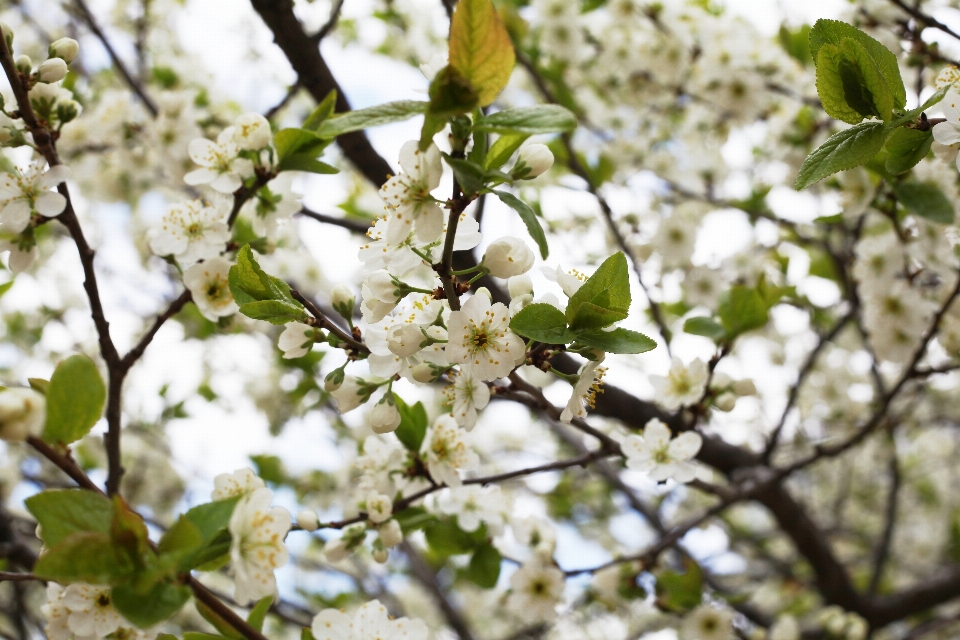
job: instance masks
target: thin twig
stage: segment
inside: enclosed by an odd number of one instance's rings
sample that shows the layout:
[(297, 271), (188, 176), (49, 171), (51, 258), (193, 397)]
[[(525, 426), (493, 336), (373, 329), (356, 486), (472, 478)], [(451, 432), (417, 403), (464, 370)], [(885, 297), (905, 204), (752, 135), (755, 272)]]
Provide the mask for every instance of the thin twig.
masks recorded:
[(366, 234), (373, 224), (358, 220), (354, 220), (315, 212), (303, 206), (299, 214), (323, 223), (329, 224), (341, 227), (357, 233)]
[(158, 315), (150, 329), (144, 334), (138, 342), (121, 360), (121, 365), (124, 370), (128, 370), (143, 354), (164, 323), (179, 312), (192, 298), (190, 290), (185, 290), (179, 297), (174, 300), (164, 312)]
[(311, 301), (296, 290), (291, 290), (291, 296), (303, 305), (307, 312), (317, 320), (318, 326), (331, 332), (340, 340), (346, 344), (354, 351), (361, 353), (369, 353), (370, 351), (366, 345), (352, 337), (342, 328), (331, 320)]
[(318, 44), (335, 28), (338, 23), (341, 12), (344, 2), (344, 0), (335, 0), (331, 10), (330, 15), (327, 21), (316, 33), (311, 36), (311, 40)]

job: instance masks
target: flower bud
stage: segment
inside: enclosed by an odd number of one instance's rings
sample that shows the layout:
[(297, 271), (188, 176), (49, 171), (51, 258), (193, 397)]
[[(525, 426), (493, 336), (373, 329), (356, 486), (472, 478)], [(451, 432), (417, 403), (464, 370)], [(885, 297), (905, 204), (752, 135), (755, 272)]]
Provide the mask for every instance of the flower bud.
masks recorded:
[(512, 171), (512, 177), (515, 179), (521, 179), (528, 180), (536, 178), (551, 168), (554, 162), (554, 156), (547, 146), (542, 144), (530, 144), (521, 149), (516, 162)]
[(424, 384), (433, 383), (437, 377), (437, 371), (427, 363), (420, 363), (413, 368), (412, 372), (412, 376), (415, 381)]
[(386, 336), (388, 349), (394, 354), (403, 358), (412, 356), (419, 352), (421, 348), (420, 345), (426, 340), (418, 325), (404, 323), (388, 331)]
[(391, 518), (393, 507), (392, 502), (388, 496), (372, 491), (368, 496), (366, 502), (366, 510), (368, 518), (372, 523), (377, 524), (383, 523)]
[(67, 123), (75, 119), (81, 113), (81, 106), (75, 100), (68, 100), (57, 103), (57, 117), (61, 124)]
[(448, 334), (447, 330), (442, 327), (436, 325), (432, 325), (425, 330), (426, 334), (430, 339), (440, 341), (444, 341), (448, 340)]
[(403, 533), (398, 521), (394, 519), (390, 519), (379, 527), (379, 533), (380, 539), (387, 548), (391, 548), (400, 544), (403, 540)]
[(338, 410), (342, 413), (346, 413), (360, 406), (368, 397), (364, 389), (358, 383), (355, 377), (345, 377), (341, 385), (336, 389), (330, 392), (337, 402)]
[(796, 618), (790, 615), (784, 615), (779, 617), (769, 631), (769, 640), (800, 640), (801, 636), (801, 630)]
[(499, 239), (490, 245), (485, 252), (482, 265), (489, 270), (490, 274), (499, 278), (508, 278), (526, 273), (532, 266), (536, 257), (521, 239), (508, 236)]
[(740, 396), (751, 396), (757, 393), (756, 387), (753, 381), (749, 379), (743, 379), (733, 383), (732, 388), (733, 392)]
[(382, 564), (387, 562), (389, 555), (389, 551), (385, 548), (375, 548), (372, 553), (373, 559), (378, 563)]
[(337, 284), (331, 291), (331, 305), (341, 316), (348, 319), (352, 318), (356, 300), (355, 294), (347, 285), (341, 284)]
[(265, 117), (258, 113), (248, 113), (240, 116), (235, 122), (234, 141), (241, 150), (259, 150), (269, 145), (272, 139), (272, 133), (269, 122)]
[(733, 382), (730, 376), (721, 372), (716, 372), (713, 377), (709, 386), (714, 389), (726, 389)]
[(401, 417), (395, 405), (392, 401), (392, 397), (388, 394), (378, 403), (374, 407), (369, 416), (371, 427), (375, 433), (383, 434), (395, 431), (399, 426), (401, 421)]
[(30, 435), (40, 436), (46, 419), (46, 401), (45, 397), (33, 389), (25, 388), (11, 388), (0, 392), (0, 439), (7, 441), (18, 442), (24, 441)]
[(514, 298), (525, 295), (532, 295), (534, 292), (532, 280), (529, 275), (523, 275), (511, 276), (508, 281), (508, 289), (510, 297)]
[(330, 372), (324, 379), (324, 389), (328, 392), (336, 391), (343, 384), (345, 376), (343, 366)]
[(350, 551), (343, 537), (327, 543), (324, 547), (324, 554), (328, 561), (334, 563), (338, 562), (346, 558)]
[(316, 531), (319, 527), (319, 520), (315, 511), (308, 509), (299, 511), (295, 519), (302, 530), (310, 532)]
[(50, 58), (39, 65), (37, 72), (39, 81), (46, 83), (54, 83), (64, 79), (69, 71), (67, 64), (62, 58)]
[(714, 400), (714, 405), (719, 411), (726, 412), (732, 411), (735, 406), (737, 397), (735, 394), (728, 392), (723, 392)]
[(8, 24), (4, 23), (0, 23), (0, 33), (2, 33), (7, 43), (8, 50), (12, 53), (14, 38), (14, 33), (12, 29)]
[(398, 292), (399, 287), (394, 281), (393, 277), (389, 272), (384, 269), (380, 269), (371, 273), (366, 279), (365, 284), (376, 299), (383, 302), (392, 303), (397, 303), (400, 299)]
[(30, 74), (32, 71), (32, 61), (30, 57), (24, 54), (16, 58), (15, 62), (15, 66), (18, 72), (22, 74)]
[(79, 52), (79, 44), (76, 40), (67, 37), (63, 37), (50, 44), (48, 48), (48, 56), (51, 58), (59, 58), (63, 60), (67, 63), (71, 62), (75, 59)]

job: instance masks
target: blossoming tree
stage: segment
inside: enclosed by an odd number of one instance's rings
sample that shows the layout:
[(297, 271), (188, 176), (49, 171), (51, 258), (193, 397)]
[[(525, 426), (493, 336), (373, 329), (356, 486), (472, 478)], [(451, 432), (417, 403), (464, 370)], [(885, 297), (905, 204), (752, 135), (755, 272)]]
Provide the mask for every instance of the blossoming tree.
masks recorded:
[[(0, 390), (0, 634), (8, 638), (217, 640), (378, 640), (570, 638), (720, 640), (953, 638), (960, 632), (960, 500), (956, 493), (960, 375), (960, 238), (954, 215), (960, 200), (960, 72), (951, 58), (960, 46), (945, 0), (854, 0), (840, 18), (785, 25), (770, 39), (719, 3), (689, 0), (401, 0), (363, 3), (269, 0), (222, 4), (268, 44), (220, 54), (246, 61), (258, 87), (280, 86), (259, 59), (283, 60), (284, 98), (263, 114), (243, 107), (169, 34), (199, 3), (122, 0), (88, 6), (84, 0), (22, 0), (1, 8), (0, 249), (7, 255), (1, 303), (4, 385)], [(419, 66), (427, 95), (353, 109), (320, 50), (330, 57), (363, 53), (371, 83), (401, 65)], [(250, 453), (246, 467), (226, 462), (251, 414), (278, 447)], [(190, 469), (183, 451), (184, 423), (217, 443)], [(390, 123), (412, 134), (385, 159), (368, 137)], [(316, 212), (313, 201), (340, 205), (338, 214)]]

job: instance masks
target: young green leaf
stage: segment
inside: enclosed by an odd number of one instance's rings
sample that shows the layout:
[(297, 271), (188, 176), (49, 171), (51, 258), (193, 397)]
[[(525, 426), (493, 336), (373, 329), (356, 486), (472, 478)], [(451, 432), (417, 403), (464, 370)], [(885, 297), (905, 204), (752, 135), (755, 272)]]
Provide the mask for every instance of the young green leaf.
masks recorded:
[(418, 402), (411, 406), (406, 404), (400, 397), (395, 395), (394, 397), (397, 409), (401, 417), (401, 422), (395, 433), (397, 437), (408, 450), (414, 452), (419, 452), (428, 426), (428, 416), (422, 403)]
[(427, 543), (433, 551), (442, 556), (456, 555), (469, 552), (476, 546), (474, 541), (470, 535), (462, 530), (451, 520), (437, 520), (424, 528)]
[(98, 369), (91, 359), (84, 355), (74, 355), (59, 363), (51, 378), (47, 394), (47, 413), (43, 436), (44, 440), (52, 444), (60, 443), (69, 444), (83, 438), (101, 417), (106, 397), (106, 389)]
[(273, 602), (273, 596), (266, 596), (257, 602), (257, 603), (251, 610), (248, 616), (247, 621), (251, 626), (258, 631), (262, 631), (263, 624), (266, 616)]
[[(867, 116), (872, 109), (862, 107), (858, 109), (859, 101), (852, 105), (847, 94), (851, 92), (851, 97), (855, 97), (853, 90), (859, 88), (859, 79), (850, 75), (856, 75), (856, 70), (850, 68), (851, 62), (839, 48), (829, 43), (820, 48), (817, 56), (816, 77), (816, 88), (824, 109), (833, 118), (851, 124), (861, 123), (865, 116), (864, 111), (868, 111)], [(841, 72), (841, 65), (844, 65), (845, 74)]]
[(886, 122), (891, 119), (894, 101), (893, 96), (876, 64), (861, 44), (851, 39), (846, 39), (841, 42), (840, 49), (844, 55), (844, 60), (840, 62), (839, 67), (848, 104), (867, 116), (878, 116)]
[(243, 305), (252, 302), (268, 300), (275, 300), (288, 303), (295, 306), (303, 306), (290, 295), (290, 287), (283, 281), (265, 273), (259, 265), (250, 247), (246, 245), (238, 251), (237, 262), (230, 270), (228, 278), (231, 292), (238, 305)]
[(329, 145), (331, 141), (320, 138), (315, 132), (303, 129), (293, 128), (286, 128), (277, 132), (274, 137), (274, 143), (281, 165), (289, 156), (300, 155), (315, 158)]
[(479, 97), (477, 91), (470, 82), (468, 78), (451, 66), (447, 66), (437, 73), (430, 85), (429, 90), (430, 100), (428, 110), (428, 116), (447, 118), (467, 113), (477, 108), (479, 104)]
[(685, 571), (681, 573), (671, 570), (665, 571), (657, 575), (656, 586), (657, 604), (667, 610), (684, 613), (700, 605), (703, 598), (703, 572), (693, 559), (683, 559)]
[(570, 110), (558, 105), (539, 105), (535, 106), (506, 109), (478, 119), (474, 125), (474, 130), (505, 134), (525, 134), (530, 135), (569, 132), (574, 130), (577, 125), (577, 118)]
[(657, 345), (656, 341), (641, 333), (621, 328), (617, 328), (612, 331), (598, 330), (579, 331), (576, 335), (576, 340), (581, 344), (610, 353), (621, 354), (640, 354), (654, 349)]
[(334, 115), (338, 95), (336, 89), (332, 89), (325, 97), (303, 123), (302, 128), (309, 131), (318, 132), (321, 125)]
[(741, 285), (736, 285), (722, 295), (718, 308), (718, 314), (722, 324), (728, 336), (732, 338), (745, 332), (765, 326), (769, 319), (768, 308), (763, 299), (756, 289)]
[(887, 140), (885, 146), (887, 153), (884, 166), (888, 172), (894, 175), (902, 174), (912, 168), (927, 156), (933, 141), (932, 131), (926, 130), (904, 128), (897, 128)]
[(890, 126), (899, 126), (907, 123), (916, 121), (922, 113), (943, 100), (949, 91), (954, 88), (952, 84), (948, 84), (929, 97), (922, 105), (908, 112), (901, 117), (894, 120)]
[(498, 169), (506, 163), (510, 158), (530, 136), (527, 134), (503, 134), (495, 141), (488, 151), (484, 164), (484, 169)]
[(300, 171), (318, 174), (334, 174), (339, 173), (339, 169), (316, 159), (317, 158), (309, 154), (301, 154), (297, 153), (286, 157), (277, 165), (277, 169), (281, 171)]
[(599, 329), (626, 318), (631, 302), (631, 295), (629, 281), (629, 271), (626, 258), (621, 251), (606, 259), (597, 270), (579, 289), (569, 300), (566, 311), (566, 317), (570, 328), (575, 330), (590, 329)]
[(513, 331), (520, 335), (542, 343), (559, 345), (568, 344), (576, 337), (574, 333), (568, 330), (564, 313), (552, 305), (544, 303), (528, 304), (511, 319), (510, 326)]
[(500, 575), (502, 556), (493, 544), (485, 543), (475, 550), (465, 573), (466, 577), (478, 586), (485, 589), (491, 589), (495, 587)]
[(240, 312), (247, 317), (258, 320), (263, 320), (278, 325), (284, 325), (290, 322), (304, 322), (308, 317), (302, 306), (284, 301), (272, 300), (245, 303), (239, 307)]
[(838, 47), (844, 39), (851, 39), (861, 44), (876, 64), (888, 87), (894, 96), (894, 109), (902, 109), (906, 103), (906, 91), (900, 73), (899, 64), (896, 55), (879, 42), (865, 33), (850, 25), (836, 20), (820, 19), (814, 25), (810, 32), (809, 39), (809, 44), (812, 57), (819, 64), (818, 53), (821, 47), (828, 43)]
[(503, 203), (514, 209), (520, 216), (526, 227), (529, 234), (538, 246), (542, 258), (545, 259), (549, 256), (549, 247), (543, 230), (538, 217), (535, 212), (529, 205), (519, 198), (505, 191), (493, 191)]
[(830, 137), (817, 149), (808, 156), (801, 167), (795, 182), (795, 187), (798, 191), (835, 173), (864, 164), (874, 157), (882, 148), (889, 131), (882, 122), (868, 121), (837, 133)]
[(721, 341), (726, 335), (726, 331), (722, 326), (710, 318), (706, 317), (693, 317), (687, 319), (684, 323), (683, 328), (684, 332), (709, 338), (715, 341)]
[(460, 158), (454, 158), (444, 153), (444, 158), (447, 164), (451, 167), (459, 185), (465, 194), (476, 194), (483, 188), (487, 178), (487, 173), (482, 167), (468, 160)]
[(449, 63), (477, 90), (480, 106), (490, 105), (508, 82), (515, 63), (515, 54), (510, 37), (491, 0), (460, 0), (452, 16), (449, 39)]
[(129, 557), (106, 533), (90, 531), (73, 533), (50, 548), (39, 559), (33, 569), (34, 574), (44, 579), (51, 580), (64, 584), (79, 582), (108, 585), (118, 584), (124, 581), (135, 569)]
[(94, 532), (109, 534), (113, 517), (113, 505), (109, 498), (95, 492), (78, 489), (48, 489), (27, 498), (24, 502), (27, 509), (37, 521), (41, 528), (41, 538), (48, 548), (57, 544), (72, 534), (80, 532)]
[[(369, 128), (405, 120), (427, 112), (429, 106), (428, 102), (407, 100), (387, 103), (369, 108), (356, 110), (333, 116), (323, 121), (316, 130), (316, 134), (322, 139), (332, 139), (344, 134)], [(304, 128), (309, 128), (305, 122)]]
[(950, 201), (935, 184), (910, 180), (893, 186), (894, 193), (907, 210), (916, 215), (940, 224), (953, 224), (955, 216), (955, 211), (953, 205)]
[(147, 593), (140, 593), (129, 586), (123, 585), (114, 587), (111, 591), (111, 600), (115, 608), (128, 620), (141, 629), (147, 629), (175, 615), (191, 597), (192, 592), (190, 588), (184, 585), (177, 585), (165, 582), (156, 583)]

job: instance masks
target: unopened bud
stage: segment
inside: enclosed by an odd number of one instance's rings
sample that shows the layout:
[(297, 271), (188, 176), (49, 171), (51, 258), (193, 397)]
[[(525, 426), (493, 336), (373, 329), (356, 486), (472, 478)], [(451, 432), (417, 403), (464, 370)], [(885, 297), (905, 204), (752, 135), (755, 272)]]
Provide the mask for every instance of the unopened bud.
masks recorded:
[(80, 104), (73, 100), (62, 101), (57, 103), (57, 116), (60, 122), (64, 124), (73, 120), (80, 114)]
[(532, 280), (529, 275), (524, 274), (510, 277), (508, 281), (508, 289), (510, 297), (513, 298), (524, 295), (533, 294), (534, 292)]
[(726, 412), (732, 411), (735, 406), (737, 397), (735, 394), (728, 392), (724, 392), (717, 397), (714, 402), (714, 405), (719, 411)]
[(6, 41), (8, 50), (12, 53), (14, 38), (14, 33), (12, 29), (8, 24), (4, 23), (0, 23), (0, 31), (3, 35)]
[(393, 432), (399, 427), (401, 421), (401, 417), (395, 405), (392, 401), (392, 394), (387, 394), (373, 409), (370, 413), (369, 418), (371, 427), (376, 434), (383, 434)]
[(387, 562), (389, 555), (389, 551), (385, 548), (374, 548), (372, 554), (373, 559), (378, 563), (382, 564)]
[(343, 383), (344, 379), (344, 369), (341, 367), (330, 372), (324, 379), (324, 389), (328, 392), (332, 392), (338, 390)]
[(335, 563), (340, 561), (347, 557), (350, 550), (342, 537), (338, 539), (327, 543), (324, 548), (324, 554), (328, 561)]
[(387, 547), (390, 548), (397, 546), (403, 541), (403, 534), (402, 529), (399, 523), (396, 519), (390, 519), (379, 527), (379, 534), (381, 542)]
[(331, 305), (340, 315), (346, 319), (351, 319), (353, 315), (356, 299), (355, 295), (351, 289), (346, 285), (342, 284), (337, 284), (331, 291)]
[(315, 511), (308, 509), (300, 511), (297, 515), (296, 520), (301, 529), (310, 532), (316, 531), (319, 527), (319, 520)]
[(15, 66), (18, 72), (22, 74), (30, 74), (32, 71), (32, 61), (30, 57), (24, 54), (16, 58), (15, 62)]
[(511, 174), (514, 179), (530, 180), (538, 177), (551, 168), (554, 162), (554, 156), (547, 146), (542, 144), (530, 144), (521, 149), (516, 163)]
[(413, 368), (412, 372), (412, 376), (415, 381), (424, 384), (432, 383), (437, 378), (435, 369), (427, 363), (420, 363)]
[(39, 65), (37, 72), (39, 81), (46, 83), (55, 83), (64, 79), (69, 71), (67, 64), (62, 58), (50, 58)]
[(79, 50), (79, 44), (76, 40), (67, 37), (63, 37), (50, 44), (48, 48), (48, 56), (51, 58), (59, 58), (68, 63), (72, 62), (77, 57)]
[(733, 392), (740, 396), (751, 396), (757, 393), (756, 387), (753, 381), (749, 379), (743, 379), (733, 383), (732, 388)]
[(481, 264), (494, 276), (500, 278), (508, 278), (525, 274), (533, 265), (536, 257), (521, 239), (510, 236), (506, 236), (495, 241), (487, 248)]
[(241, 150), (259, 150), (269, 145), (272, 139), (272, 133), (269, 122), (265, 117), (258, 113), (248, 113), (240, 116), (235, 122), (234, 141)]

